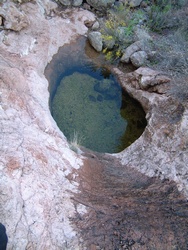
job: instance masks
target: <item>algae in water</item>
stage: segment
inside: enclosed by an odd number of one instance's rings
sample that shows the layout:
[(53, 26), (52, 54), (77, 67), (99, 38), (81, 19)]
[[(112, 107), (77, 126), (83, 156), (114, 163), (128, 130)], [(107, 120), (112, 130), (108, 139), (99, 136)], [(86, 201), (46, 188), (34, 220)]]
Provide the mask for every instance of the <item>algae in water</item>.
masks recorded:
[(82, 139), (82, 145), (93, 150), (100, 152), (108, 152), (110, 153), (117, 152), (117, 145), (119, 144), (121, 137), (126, 130), (127, 122), (121, 115), (120, 111), (122, 94), (121, 88), (111, 79), (107, 79), (99, 80), (87, 74), (75, 72), (72, 75), (66, 76), (62, 79), (52, 102), (52, 114), (58, 125), (69, 141), (70, 140), (75, 130)]

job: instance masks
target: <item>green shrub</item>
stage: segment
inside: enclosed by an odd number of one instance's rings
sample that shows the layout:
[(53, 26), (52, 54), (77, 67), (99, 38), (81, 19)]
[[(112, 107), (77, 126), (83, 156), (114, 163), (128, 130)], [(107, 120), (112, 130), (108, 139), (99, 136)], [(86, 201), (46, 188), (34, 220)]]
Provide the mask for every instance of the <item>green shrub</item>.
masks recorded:
[(162, 30), (172, 28), (179, 26), (180, 20), (180, 19), (175, 16), (176, 12), (177, 9), (183, 7), (185, 3), (185, 0), (155, 0), (153, 4), (152, 4), (150, 8), (149, 15), (148, 25), (151, 30), (157, 32), (162, 32)]
[(103, 51), (106, 55), (107, 60), (111, 60), (111, 61), (115, 60), (121, 56), (122, 55), (122, 51), (132, 43), (135, 41), (134, 32), (135, 25), (138, 24), (139, 20), (143, 18), (143, 12), (141, 11), (140, 10), (134, 13), (130, 8), (123, 6), (125, 5), (121, 5), (118, 7), (116, 7), (108, 12), (106, 20), (102, 25), (101, 31), (104, 43), (106, 45), (104, 50)]

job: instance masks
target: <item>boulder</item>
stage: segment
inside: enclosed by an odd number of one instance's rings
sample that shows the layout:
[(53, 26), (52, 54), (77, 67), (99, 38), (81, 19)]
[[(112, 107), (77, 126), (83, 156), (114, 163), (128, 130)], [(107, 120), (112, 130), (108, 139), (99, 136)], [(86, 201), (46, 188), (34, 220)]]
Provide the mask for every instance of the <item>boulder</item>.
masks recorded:
[(112, 88), (113, 88), (114, 83), (113, 80), (109, 79), (103, 79), (105, 80), (98, 81), (94, 86), (94, 90), (100, 93), (104, 93), (108, 91)]
[(83, 0), (73, 0), (72, 3), (73, 6), (77, 7), (81, 5), (82, 5)]
[(115, 0), (100, 0), (102, 1), (94, 0), (86, 0), (89, 5), (96, 9), (100, 11), (105, 11), (112, 6), (115, 2)]
[(103, 44), (102, 40), (102, 36), (100, 32), (94, 31), (90, 32), (89, 31), (88, 38), (90, 43), (94, 49), (98, 52), (102, 51)]
[(97, 31), (99, 29), (100, 25), (98, 21), (95, 21), (92, 26), (92, 30), (95, 31)]
[(171, 79), (168, 76), (161, 72), (153, 70), (149, 68), (145, 67), (141, 67), (135, 71), (135, 74), (138, 74), (140, 78), (139, 85), (141, 89), (147, 89), (156, 85), (159, 85), (164, 84), (170, 82)]
[(147, 53), (144, 51), (138, 51), (134, 53), (133, 53), (130, 58), (131, 63), (136, 67), (138, 68), (144, 65), (147, 59)]
[(130, 62), (130, 58), (132, 54), (140, 50), (141, 50), (141, 43), (142, 42), (138, 41), (132, 44), (128, 47), (126, 48), (120, 60), (120, 61), (124, 63), (128, 63)]
[(72, 2), (71, 0), (59, 0), (60, 3), (65, 6), (71, 6)]
[(136, 40), (140, 41), (144, 41), (143, 42), (145, 46), (145, 41), (152, 41), (152, 38), (146, 29), (142, 27), (138, 26), (139, 27), (135, 27), (134, 34), (135, 34)]

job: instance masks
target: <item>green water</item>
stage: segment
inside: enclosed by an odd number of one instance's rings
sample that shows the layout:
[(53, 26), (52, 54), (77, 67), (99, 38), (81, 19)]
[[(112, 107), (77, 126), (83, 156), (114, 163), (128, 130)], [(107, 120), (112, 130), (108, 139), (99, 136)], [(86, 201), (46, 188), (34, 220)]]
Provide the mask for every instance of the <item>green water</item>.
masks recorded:
[[(64, 78), (57, 89), (57, 92), (54, 98), (52, 106), (52, 110), (54, 118), (57, 121), (58, 125), (68, 139), (70, 140), (75, 130), (81, 142), (85, 147), (102, 152), (114, 151), (119, 139), (124, 131), (126, 131), (127, 123), (121, 116), (119, 111), (121, 103), (119, 101), (121, 97), (121, 92), (111, 79), (105, 79), (100, 81), (86, 74), (83, 74), (76, 72), (71, 75)], [(96, 85), (99, 85), (99, 90), (95, 91)], [(113, 91), (113, 93), (106, 94), (109, 91)], [(113, 90), (109, 90), (111, 86)]]
[[(89, 75), (88, 73), (73, 72), (72, 74), (64, 76), (58, 86), (51, 105), (53, 117), (62, 131), (69, 141), (71, 141), (76, 133), (79, 143), (87, 148), (100, 152), (116, 153), (122, 150), (133, 142), (142, 132), (145, 125), (144, 117), (144, 113), (139, 105), (135, 105), (134, 100), (127, 95), (122, 93), (122, 89), (113, 77), (113, 76), (105, 79), (100, 76), (99, 72), (95, 72), (96, 74)], [(126, 131), (133, 134), (131, 135), (127, 134)]]
[[(114, 77), (110, 72), (111, 65), (104, 59), (104, 55), (96, 52), (90, 45), (85, 37), (81, 37), (73, 43), (63, 46), (53, 58), (47, 66), (45, 70), (45, 75), (49, 83), (49, 90), (50, 94), (49, 103), (52, 115), (57, 124), (69, 141), (74, 140), (75, 134), (79, 144), (94, 151), (112, 153), (120, 152), (136, 140), (144, 131), (146, 124), (145, 114), (140, 104), (123, 91)], [(125, 65), (123, 69), (126, 73), (134, 70)]]

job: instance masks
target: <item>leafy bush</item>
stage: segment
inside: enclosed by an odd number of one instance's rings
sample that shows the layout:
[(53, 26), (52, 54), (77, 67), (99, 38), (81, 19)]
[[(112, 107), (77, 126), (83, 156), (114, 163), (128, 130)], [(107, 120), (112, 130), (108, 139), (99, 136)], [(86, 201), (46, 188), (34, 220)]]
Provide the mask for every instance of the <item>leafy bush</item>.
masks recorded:
[(118, 6), (120, 7), (116, 7), (108, 12), (107, 17), (105, 22), (101, 24), (102, 27), (100, 31), (101, 31), (105, 46), (105, 49), (102, 51), (106, 54), (106, 58), (109, 60), (115, 60), (121, 56), (122, 55), (122, 51), (132, 43), (133, 43), (135, 38), (134, 35), (134, 30), (135, 26), (143, 16), (143, 12), (139, 10), (135, 14), (131, 9), (126, 7), (122, 5)]
[(182, 34), (180, 30), (178, 30), (172, 34), (169, 34), (165, 36), (161, 36), (154, 40), (153, 41), (150, 45), (150, 49), (156, 51), (156, 55), (155, 56), (151, 61), (151, 62), (148, 66), (152, 67), (156, 69), (168, 72), (172, 76), (176, 76), (181, 74), (185, 74), (186, 75), (188, 71), (188, 52), (187, 39), (183, 38)]

